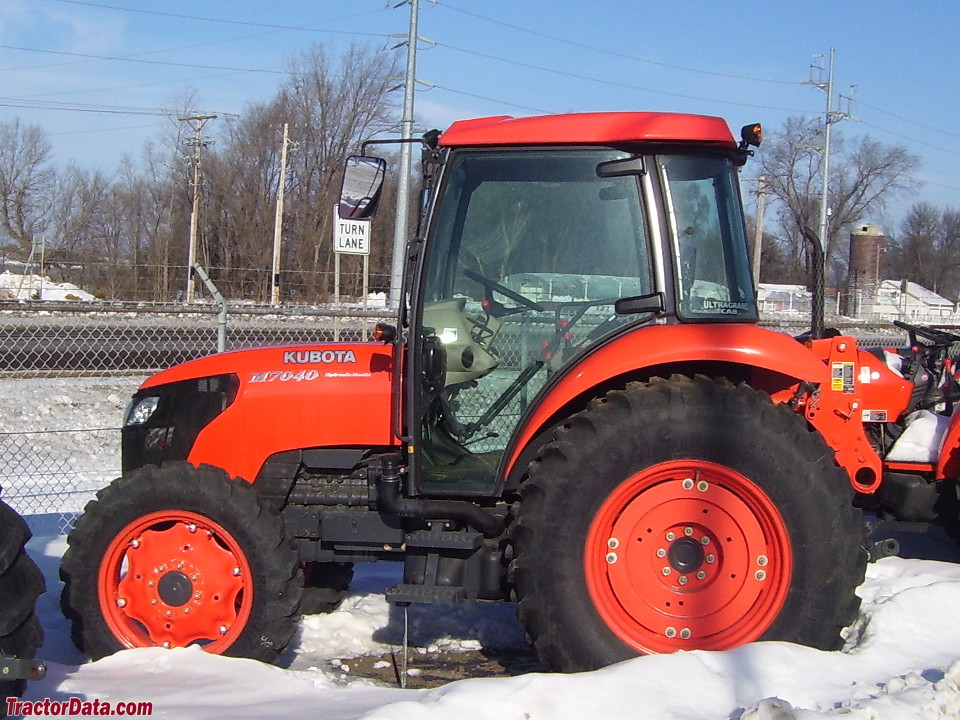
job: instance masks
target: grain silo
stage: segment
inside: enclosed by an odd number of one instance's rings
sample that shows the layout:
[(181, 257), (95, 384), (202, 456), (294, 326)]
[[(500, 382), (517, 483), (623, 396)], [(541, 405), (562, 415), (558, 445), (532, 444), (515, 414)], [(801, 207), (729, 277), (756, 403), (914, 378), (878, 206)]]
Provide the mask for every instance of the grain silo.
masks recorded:
[(876, 300), (880, 277), (881, 255), (884, 249), (885, 236), (882, 230), (873, 224), (866, 223), (856, 227), (850, 236), (849, 271), (841, 311), (848, 316), (858, 318), (865, 318), (871, 313)]

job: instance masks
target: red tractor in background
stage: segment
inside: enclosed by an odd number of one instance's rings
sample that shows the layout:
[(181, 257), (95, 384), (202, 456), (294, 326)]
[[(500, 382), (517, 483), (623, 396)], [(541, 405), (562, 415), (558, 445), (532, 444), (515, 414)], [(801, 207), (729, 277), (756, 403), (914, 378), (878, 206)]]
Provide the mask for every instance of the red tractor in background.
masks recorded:
[[(424, 191), (418, 237), (410, 242), (398, 326), (380, 325), (377, 341), (244, 350), (207, 357), (162, 372), (143, 383), (129, 406), (123, 429), (123, 475), (98, 494), (75, 524), (61, 568), (64, 607), (79, 646), (96, 658), (126, 647), (203, 645), (208, 651), (273, 661), (291, 639), (298, 614), (336, 607), (358, 562), (403, 561), (404, 580), (386, 593), (397, 604), (513, 599), (541, 658), (563, 672), (597, 668), (641, 653), (730, 648), (763, 638), (791, 641), (827, 649), (841, 646), (840, 630), (855, 621), (868, 550), (863, 511), (913, 520), (956, 522), (956, 479), (960, 473), (960, 422), (950, 415), (954, 392), (948, 347), (960, 337), (911, 326), (911, 347), (899, 353), (867, 351), (818, 327), (802, 341), (758, 327), (737, 174), (759, 140), (760, 126), (746, 126), (738, 143), (720, 118), (659, 113), (599, 113), (518, 119), (499, 117), (460, 122), (423, 138)], [(360, 156), (348, 160), (338, 214), (347, 221), (374, 214), (387, 166), (382, 159)], [(917, 418), (939, 429), (934, 437), (911, 430)]]

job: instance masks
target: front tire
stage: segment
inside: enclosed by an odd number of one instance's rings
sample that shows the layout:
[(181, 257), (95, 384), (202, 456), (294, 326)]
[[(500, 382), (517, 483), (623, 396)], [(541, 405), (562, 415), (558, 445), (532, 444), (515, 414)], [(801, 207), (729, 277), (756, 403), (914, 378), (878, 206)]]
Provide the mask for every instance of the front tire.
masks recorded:
[(301, 576), (296, 553), (286, 538), (282, 519), (261, 503), (255, 489), (243, 480), (230, 478), (216, 467), (174, 463), (162, 467), (146, 466), (116, 480), (88, 504), (69, 537), (60, 572), (64, 585), (61, 606), (73, 625), (73, 641), (96, 660), (124, 648), (153, 646), (176, 647), (199, 645), (209, 652), (274, 662), (293, 636), (301, 592)]
[(772, 405), (765, 394), (723, 381), (678, 376), (631, 384), (592, 403), (562, 426), (534, 463), (521, 490), (521, 506), (514, 532), (515, 559), (512, 570), (521, 621), (527, 626), (541, 659), (563, 672), (595, 669), (639, 654), (688, 649), (728, 649), (756, 640), (785, 640), (828, 650), (840, 646), (839, 631), (854, 620), (860, 603), (853, 590), (863, 579), (862, 518), (852, 504), (852, 488), (823, 440), (789, 409)]
[[(35, 604), (39, 595), (45, 591), (45, 583), (42, 573), (32, 559), (26, 554), (25, 545), (32, 535), (23, 519), (5, 503), (0, 500), (0, 655), (25, 660), (33, 660), (43, 640), (43, 633), (35, 611)], [(21, 696), (25, 687), (25, 679), (0, 681), (0, 703), (5, 697)]]

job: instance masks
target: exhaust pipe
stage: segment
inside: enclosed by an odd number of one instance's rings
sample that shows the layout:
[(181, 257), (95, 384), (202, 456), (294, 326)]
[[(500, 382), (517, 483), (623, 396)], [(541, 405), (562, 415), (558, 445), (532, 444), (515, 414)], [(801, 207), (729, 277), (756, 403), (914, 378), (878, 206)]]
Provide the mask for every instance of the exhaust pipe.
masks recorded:
[(392, 453), (381, 456), (381, 474), (377, 482), (378, 492), (377, 507), (387, 513), (401, 517), (429, 520), (457, 520), (477, 529), (487, 538), (493, 538), (502, 534), (506, 526), (503, 518), (488, 512), (470, 502), (406, 498), (401, 495), (400, 455)]

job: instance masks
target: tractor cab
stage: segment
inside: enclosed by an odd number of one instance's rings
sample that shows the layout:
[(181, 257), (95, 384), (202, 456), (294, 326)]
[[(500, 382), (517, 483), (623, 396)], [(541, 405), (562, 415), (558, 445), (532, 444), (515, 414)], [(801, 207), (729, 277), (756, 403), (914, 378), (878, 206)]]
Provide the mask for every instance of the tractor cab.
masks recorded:
[[(695, 127), (693, 143), (658, 143), (672, 117), (656, 114), (597, 115), (595, 123), (578, 120), (559, 125), (551, 118), (478, 120), (455, 124), (423, 152), (426, 202), (406, 287), (409, 348), (404, 396), (398, 399), (412, 475), (425, 495), (490, 495), (496, 492), (519, 427), (545, 387), (576, 368), (579, 359), (619, 335), (652, 324), (756, 323), (757, 315), (736, 175), (746, 153), (713, 118), (683, 118)], [(361, 207), (375, 207), (384, 163), (376, 158), (352, 158), (347, 166), (341, 215), (370, 217)]]

